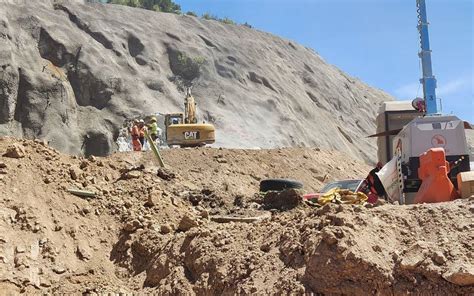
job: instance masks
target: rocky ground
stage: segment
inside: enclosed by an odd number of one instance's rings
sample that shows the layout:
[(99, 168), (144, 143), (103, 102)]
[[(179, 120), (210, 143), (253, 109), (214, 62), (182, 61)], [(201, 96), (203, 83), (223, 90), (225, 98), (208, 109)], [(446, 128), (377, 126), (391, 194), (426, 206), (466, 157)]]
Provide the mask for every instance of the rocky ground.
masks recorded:
[[(86, 158), (64, 155), (41, 142), (0, 138), (0, 288), (3, 293), (87, 293), (123, 292), (202, 295), (231, 294), (301, 294), (308, 293), (362, 295), (394, 295), (407, 294), (468, 295), (474, 293), (474, 218), (474, 199), (429, 205), (400, 206), (381, 203), (374, 207), (331, 204), (321, 207), (310, 206), (302, 201), (299, 192), (288, 192), (280, 197), (297, 200), (294, 209), (277, 210), (258, 193), (259, 179), (270, 177), (289, 177), (300, 180), (305, 184), (304, 193), (320, 189), (325, 176), (328, 180), (363, 177), (370, 167), (338, 153), (318, 149), (298, 148), (271, 150), (183, 149), (163, 150), (163, 157), (169, 168), (158, 170), (150, 153), (118, 153), (106, 158)], [(66, 192), (72, 188), (96, 192), (95, 198), (84, 198)], [(231, 222), (223, 223), (229, 215), (235, 219), (255, 218), (253, 223)]]
[(354, 158), (374, 161), (375, 142), (365, 137), (375, 133), (374, 119), (381, 101), (393, 100), (386, 93), (368, 86), (356, 78), (327, 63), (313, 50), (286, 39), (240, 25), (228, 25), (214, 20), (204, 20), (191, 16), (160, 13), (117, 5), (81, 4), (81, 0), (55, 1), (28, 1), (0, 0), (0, 79), (0, 134), (32, 139), (39, 138), (48, 140), (53, 147), (70, 154), (105, 155), (115, 150), (114, 143), (125, 120), (157, 112), (183, 112), (184, 85), (192, 84), (198, 108), (199, 121), (213, 122), (217, 131), (217, 146), (236, 148), (269, 148), (295, 146), (317, 146), (344, 152)]

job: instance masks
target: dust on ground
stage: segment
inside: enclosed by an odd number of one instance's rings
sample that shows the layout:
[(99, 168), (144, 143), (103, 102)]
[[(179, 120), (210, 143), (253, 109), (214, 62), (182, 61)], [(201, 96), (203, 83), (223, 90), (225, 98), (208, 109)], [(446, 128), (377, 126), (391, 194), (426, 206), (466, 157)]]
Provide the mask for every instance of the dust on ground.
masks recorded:
[[(306, 148), (297, 148), (273, 150), (173, 149), (163, 151), (163, 156), (169, 168), (158, 170), (150, 153), (133, 153), (115, 154), (106, 158), (85, 158), (63, 155), (41, 142), (0, 138), (0, 155), (9, 154), (0, 157), (0, 290), (9, 293), (80, 293), (131, 292), (169, 294), (300, 294), (309, 293), (365, 295), (370, 294), (388, 295), (414, 293), (467, 295), (474, 293), (474, 253), (472, 244), (474, 233), (474, 199), (468, 199), (439, 204), (402, 206), (379, 203), (377, 207), (329, 204), (318, 208), (299, 202), (292, 210), (262, 210), (262, 197), (258, 192), (259, 180), (271, 177), (290, 177), (305, 183), (305, 192), (317, 191), (325, 179), (362, 178), (370, 167), (337, 153)], [(237, 218), (264, 217), (252, 223), (219, 223), (217, 217)], [(94, 198), (82, 198), (66, 192), (71, 188), (92, 191), (98, 195)]]

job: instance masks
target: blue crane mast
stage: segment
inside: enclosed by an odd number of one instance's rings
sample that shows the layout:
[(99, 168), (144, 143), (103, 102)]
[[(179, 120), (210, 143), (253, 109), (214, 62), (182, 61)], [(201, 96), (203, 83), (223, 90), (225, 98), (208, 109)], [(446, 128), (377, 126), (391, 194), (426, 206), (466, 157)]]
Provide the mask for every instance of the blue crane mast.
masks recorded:
[(437, 82), (432, 70), (431, 52), (430, 45), (428, 27), (429, 24), (427, 18), (426, 5), (425, 0), (418, 0), (416, 1), (418, 17), (418, 28), (420, 36), (421, 51), (418, 53), (421, 60), (423, 77), (419, 80), (423, 87), (424, 100), (427, 115), (439, 114), (441, 112), (438, 108), (436, 93)]

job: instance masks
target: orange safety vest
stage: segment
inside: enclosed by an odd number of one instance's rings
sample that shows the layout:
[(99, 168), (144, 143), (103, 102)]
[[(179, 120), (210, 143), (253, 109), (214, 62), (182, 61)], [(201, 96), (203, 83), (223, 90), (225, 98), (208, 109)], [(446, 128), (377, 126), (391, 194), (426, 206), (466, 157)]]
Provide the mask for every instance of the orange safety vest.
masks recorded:
[(139, 129), (137, 125), (134, 125), (131, 130), (131, 133), (132, 139), (136, 139), (140, 137), (140, 133)]
[(145, 137), (145, 135), (146, 127), (143, 127), (139, 129), (139, 137)]

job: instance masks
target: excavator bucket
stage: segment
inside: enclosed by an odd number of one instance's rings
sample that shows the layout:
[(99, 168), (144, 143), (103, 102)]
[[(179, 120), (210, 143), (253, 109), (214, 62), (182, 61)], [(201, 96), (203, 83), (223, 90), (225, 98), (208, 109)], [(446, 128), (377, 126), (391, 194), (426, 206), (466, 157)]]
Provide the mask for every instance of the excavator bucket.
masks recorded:
[(450, 169), (449, 164), (446, 160), (445, 156), (445, 152), (443, 148), (431, 148), (420, 156), (420, 165), (418, 172), (419, 177), (422, 181), (422, 184), (414, 199), (414, 203), (431, 203), (451, 201), (459, 197), (455, 188), (448, 175)]

